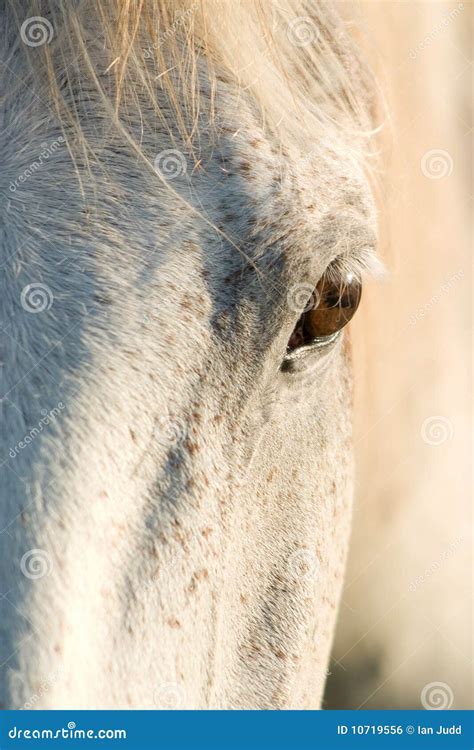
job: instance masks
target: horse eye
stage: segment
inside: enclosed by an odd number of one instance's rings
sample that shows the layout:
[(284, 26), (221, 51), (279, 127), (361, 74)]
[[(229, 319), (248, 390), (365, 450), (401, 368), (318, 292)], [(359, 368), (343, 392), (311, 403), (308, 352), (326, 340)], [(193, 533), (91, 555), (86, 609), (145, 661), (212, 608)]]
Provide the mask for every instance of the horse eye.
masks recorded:
[(326, 274), (322, 276), (298, 321), (288, 342), (287, 354), (299, 348), (332, 336), (343, 328), (351, 319), (354, 315), (360, 302), (362, 287), (361, 282), (350, 272), (337, 280)]

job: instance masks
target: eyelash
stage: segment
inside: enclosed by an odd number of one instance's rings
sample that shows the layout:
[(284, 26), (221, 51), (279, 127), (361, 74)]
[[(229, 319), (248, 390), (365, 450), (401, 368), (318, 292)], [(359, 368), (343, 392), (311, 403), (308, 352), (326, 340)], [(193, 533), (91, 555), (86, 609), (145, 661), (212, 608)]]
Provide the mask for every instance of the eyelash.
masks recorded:
[(386, 273), (384, 263), (376, 256), (373, 247), (365, 247), (353, 254), (343, 253), (335, 257), (328, 266), (325, 272), (326, 277), (333, 283), (341, 282), (347, 275), (351, 275), (361, 280), (367, 277), (382, 278)]

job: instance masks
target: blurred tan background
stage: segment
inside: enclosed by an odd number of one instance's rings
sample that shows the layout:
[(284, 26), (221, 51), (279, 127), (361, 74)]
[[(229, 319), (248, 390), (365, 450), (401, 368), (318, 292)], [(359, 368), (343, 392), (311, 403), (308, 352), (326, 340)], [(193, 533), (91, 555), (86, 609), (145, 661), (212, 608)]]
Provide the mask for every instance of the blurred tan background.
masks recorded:
[(468, 2), (379, 2), (343, 3), (343, 10), (376, 75), (386, 112), (380, 108), (379, 121), (385, 123), (379, 140), (383, 170), (379, 177), (380, 248), (390, 273), (386, 281), (365, 288), (361, 313), (352, 328), (355, 369), (357, 488), (352, 544), (325, 702), (325, 708), (467, 708), (472, 706), (472, 646), (471, 373), (471, 224), (473, 191), (472, 170), (472, 3)]

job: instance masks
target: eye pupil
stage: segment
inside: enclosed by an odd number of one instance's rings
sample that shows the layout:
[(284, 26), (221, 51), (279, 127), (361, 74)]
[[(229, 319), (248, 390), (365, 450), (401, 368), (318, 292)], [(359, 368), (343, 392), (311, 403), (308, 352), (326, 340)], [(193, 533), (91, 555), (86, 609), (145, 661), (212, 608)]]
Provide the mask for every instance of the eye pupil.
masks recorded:
[(309, 308), (303, 312), (288, 342), (288, 350), (293, 350), (301, 346), (310, 344), (314, 340), (330, 336), (342, 329), (351, 319), (357, 310), (360, 301), (362, 287), (360, 281), (351, 274), (347, 274), (345, 278), (336, 281), (325, 275), (319, 281), (314, 294), (314, 301)]

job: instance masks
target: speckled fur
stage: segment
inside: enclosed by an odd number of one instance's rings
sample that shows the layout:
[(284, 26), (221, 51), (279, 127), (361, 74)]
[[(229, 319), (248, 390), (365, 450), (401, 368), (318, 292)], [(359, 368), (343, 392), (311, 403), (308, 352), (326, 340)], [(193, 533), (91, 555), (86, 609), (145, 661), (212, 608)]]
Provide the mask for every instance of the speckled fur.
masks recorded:
[[(87, 168), (63, 147), (12, 195), (7, 185), (34, 159), (42, 144), (62, 135), (41, 92), (27, 87), (21, 100), (10, 98), (1, 143), (5, 200), (2, 206), (2, 260), (6, 266), (0, 306), (6, 331), (3, 394), (1, 542), (2, 546), (0, 621), (1, 702), (4, 707), (67, 708), (315, 708), (321, 702), (344, 567), (350, 520), (352, 478), (349, 362), (344, 338), (296, 373), (279, 370), (297, 314), (287, 304), (287, 292), (297, 283), (315, 284), (344, 241), (355, 255), (374, 243), (374, 221), (370, 195), (362, 170), (310, 134), (306, 150), (281, 146), (262, 125), (255, 104), (222, 75), (215, 96), (219, 133), (207, 142), (204, 125), (197, 167), (186, 144), (153, 127), (154, 111), (131, 106), (128, 117), (149, 160), (165, 148), (179, 148), (187, 159), (188, 173), (172, 181), (176, 192), (222, 230), (220, 235), (145, 168), (127, 144), (108, 131), (105, 113), (90, 114), (89, 93), (76, 102), (93, 156)], [(21, 289), (31, 282), (47, 283), (55, 297), (51, 308), (37, 315), (26, 312), (20, 304)], [(42, 415), (61, 401), (65, 410), (24, 450), (11, 459), (8, 452)], [(34, 581), (20, 574), (20, 559), (30, 548), (47, 551), (50, 573)], [(312, 575), (295, 575), (291, 562), (302, 549), (316, 564)], [(201, 61), (203, 111), (211, 106), (205, 61)], [(4, 78), (6, 86), (14, 81), (15, 56)]]

